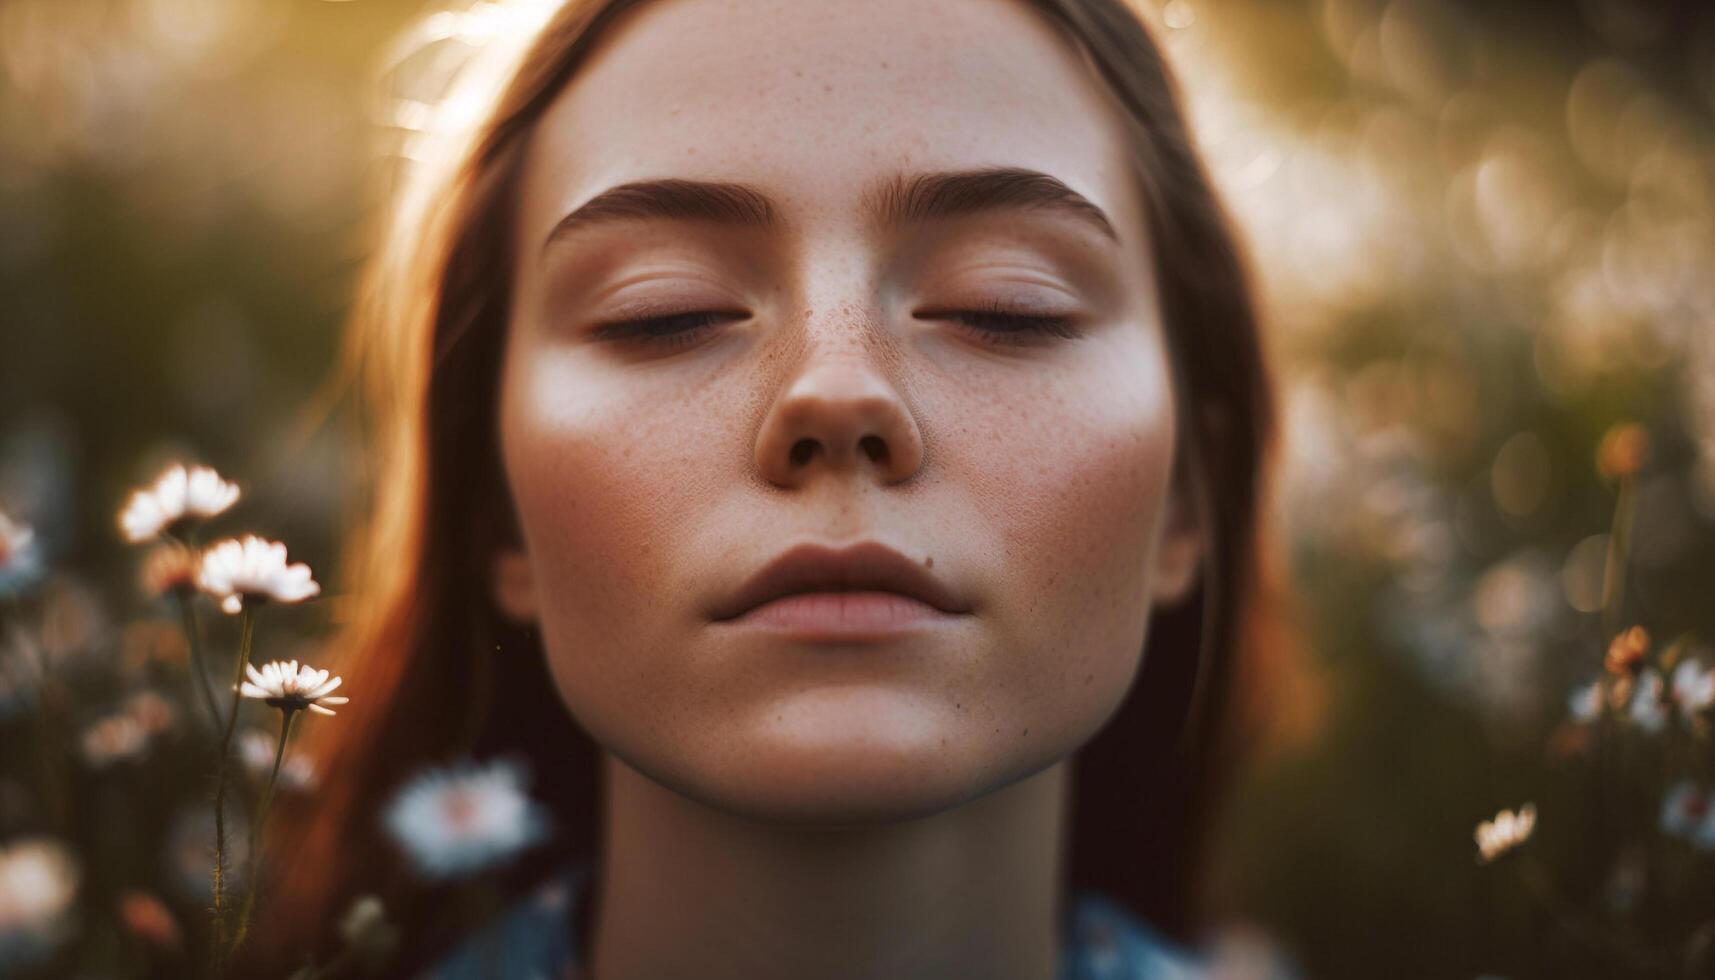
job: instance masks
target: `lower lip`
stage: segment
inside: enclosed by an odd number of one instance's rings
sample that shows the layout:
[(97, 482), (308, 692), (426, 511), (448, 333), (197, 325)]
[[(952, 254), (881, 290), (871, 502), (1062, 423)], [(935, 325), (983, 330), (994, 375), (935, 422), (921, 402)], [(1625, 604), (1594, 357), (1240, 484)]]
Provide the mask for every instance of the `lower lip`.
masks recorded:
[(873, 591), (848, 591), (842, 592), (802, 593), (782, 597), (752, 609), (741, 616), (719, 622), (725, 625), (755, 628), (803, 639), (850, 640), (877, 639), (934, 626), (958, 618), (963, 614), (946, 612), (917, 599), (897, 593)]

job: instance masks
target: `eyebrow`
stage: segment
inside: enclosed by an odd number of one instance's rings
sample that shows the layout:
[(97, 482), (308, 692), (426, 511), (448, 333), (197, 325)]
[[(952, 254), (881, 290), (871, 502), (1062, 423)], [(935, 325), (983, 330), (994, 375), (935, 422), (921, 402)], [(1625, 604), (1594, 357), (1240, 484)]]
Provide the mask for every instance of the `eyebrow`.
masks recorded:
[[(872, 226), (886, 228), (995, 211), (1041, 209), (1076, 218), (1117, 244), (1119, 239), (1113, 223), (1102, 209), (1055, 177), (1039, 171), (1014, 167), (987, 168), (894, 175), (863, 195), (863, 213)], [(669, 178), (630, 182), (605, 190), (560, 219), (544, 239), (543, 250), (576, 230), (623, 221), (666, 220), (691, 221), (751, 229), (776, 230), (785, 225), (778, 207), (762, 192), (745, 184)]]

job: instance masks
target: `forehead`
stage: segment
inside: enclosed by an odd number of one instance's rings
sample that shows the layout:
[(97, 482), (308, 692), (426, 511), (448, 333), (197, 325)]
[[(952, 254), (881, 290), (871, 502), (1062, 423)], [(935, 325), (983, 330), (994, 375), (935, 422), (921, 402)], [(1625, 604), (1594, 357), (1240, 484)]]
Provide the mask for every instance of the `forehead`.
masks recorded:
[(738, 181), (758, 187), (779, 203), (789, 222), (854, 219), (879, 181), (906, 172), (1002, 165), (1031, 168), (1054, 176), (1113, 216), (1123, 239), (1133, 238), (1139, 221), (1117, 111), (1067, 39), (1019, 0), (650, 0), (611, 25), (591, 57), (549, 107), (532, 138), (526, 165), (524, 230), (539, 237), (558, 217), (607, 188), (630, 181), (662, 177)]

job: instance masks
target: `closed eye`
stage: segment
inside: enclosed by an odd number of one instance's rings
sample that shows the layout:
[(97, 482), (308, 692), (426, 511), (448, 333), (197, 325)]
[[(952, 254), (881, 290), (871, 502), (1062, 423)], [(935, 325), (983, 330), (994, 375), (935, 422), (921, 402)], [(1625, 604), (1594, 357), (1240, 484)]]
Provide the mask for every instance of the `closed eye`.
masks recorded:
[[(982, 342), (999, 346), (1027, 344), (1043, 337), (1074, 339), (1084, 336), (1070, 316), (1035, 314), (1009, 310), (997, 301), (984, 308), (915, 314), (918, 319), (946, 319), (966, 326)], [(601, 324), (592, 333), (597, 339), (636, 343), (655, 349), (674, 349), (688, 345), (723, 319), (747, 319), (749, 314), (736, 311), (688, 311), (681, 313), (612, 321)]]
[(996, 345), (1022, 345), (1045, 336), (1074, 339), (1084, 335), (1073, 326), (1073, 318), (1069, 316), (1037, 314), (1008, 310), (997, 300), (986, 307), (974, 310), (956, 310), (943, 313), (919, 313), (918, 319), (946, 318), (972, 327), (983, 342)]
[(745, 319), (750, 315), (738, 312), (690, 311), (682, 313), (613, 321), (602, 324), (592, 332), (597, 339), (638, 343), (648, 348), (671, 349), (688, 345), (715, 323), (724, 318)]

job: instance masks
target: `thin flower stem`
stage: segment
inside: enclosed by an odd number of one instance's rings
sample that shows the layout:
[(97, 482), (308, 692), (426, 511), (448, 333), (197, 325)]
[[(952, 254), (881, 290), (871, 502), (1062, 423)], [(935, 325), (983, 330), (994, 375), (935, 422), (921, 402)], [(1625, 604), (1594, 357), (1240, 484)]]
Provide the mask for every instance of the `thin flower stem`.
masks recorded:
[[(34, 652), (35, 666), (39, 674), (37, 688), (39, 708), (34, 720), (38, 728), (38, 755), (41, 767), (42, 797), (50, 811), (50, 819), (55, 827), (66, 827), (69, 821), (69, 791), (65, 769), (65, 748), (62, 738), (60, 719), (62, 699), (53, 677), (48, 652), (37, 637), (26, 638), (22, 646)], [(6, 621), (22, 624), (21, 602), (14, 596), (5, 596)]]
[(1473, 903), (1475, 914), (1475, 927), (1477, 934), (1476, 950), (1478, 961), (1471, 973), (1477, 976), (1482, 965), (1500, 953), (1500, 946), (1496, 924), (1499, 912), (1493, 875), (1480, 873), (1472, 877), (1479, 895), (1478, 901)]
[[(37, 728), (38, 761), (40, 766), (43, 797), (49, 805), (58, 808), (59, 784), (55, 762), (59, 750), (52, 716), (53, 700), (49, 688), (48, 661), (45, 652), (32, 640), (26, 639), (21, 645), (27, 649), (34, 649), (34, 665), (39, 674), (36, 689), (38, 700), (38, 710), (32, 719)], [(0, 595), (0, 627), (23, 629), (24, 618), (19, 600), (13, 594)], [(62, 823), (55, 817), (56, 827)]]
[(1626, 571), (1629, 561), (1631, 544), (1630, 540), (1635, 506), (1635, 478), (1631, 473), (1621, 476), (1604, 572), (1602, 619), (1605, 641), (1612, 639), (1619, 632), (1619, 616), (1624, 596)]
[(240, 686), (250, 659), (254, 632), (255, 607), (247, 601), (242, 610), (240, 647), (236, 661), (230, 706), (217, 764), (215, 803), (216, 833), (216, 856), (212, 876), (214, 930), (215, 936), (212, 950), (215, 976), (219, 977), (224, 954), (226, 913), (224, 899), (226, 846), (224, 809), (231, 743), (241, 702)]
[[(35, 666), (39, 673), (39, 687), (45, 698), (50, 682), (50, 666), (47, 652), (42, 646), (38, 637), (31, 637), (26, 639), (23, 645), (35, 653)], [(15, 596), (7, 595), (5, 599), (4, 607), (6, 616), (0, 623), (16, 622), (20, 630), (24, 621), (21, 604)]]
[(191, 671), (195, 676), (195, 685), (200, 691), (214, 727), (219, 729), (223, 722), (203, 662), (199, 629), (191, 595), (181, 592), (175, 597), (181, 613), (181, 623), (186, 640), (191, 663)]
[(252, 820), (249, 834), (248, 867), (245, 884), (245, 896), (235, 934), (228, 955), (235, 955), (246, 937), (256, 898), (260, 873), (260, 845), (261, 831), (273, 799), (284, 754), (297, 711), (293, 709), (283, 709), (281, 728), (270, 777)]

